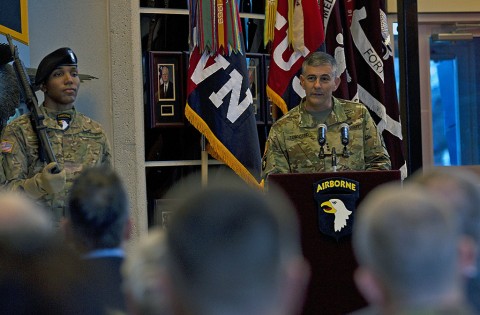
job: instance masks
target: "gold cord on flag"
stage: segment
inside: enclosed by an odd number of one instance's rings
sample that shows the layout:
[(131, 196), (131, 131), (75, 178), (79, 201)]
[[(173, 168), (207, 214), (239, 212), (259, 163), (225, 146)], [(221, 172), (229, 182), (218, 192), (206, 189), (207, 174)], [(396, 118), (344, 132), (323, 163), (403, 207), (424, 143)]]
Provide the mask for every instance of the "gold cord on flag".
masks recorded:
[[(267, 46), (269, 42), (273, 42), (275, 29), (277, 9), (278, 5), (278, 0), (266, 0), (265, 11), (264, 34), (264, 45)], [(294, 39), (294, 32), (292, 26), (294, 22), (294, 10), (297, 2), (300, 3), (300, 11), (301, 9), (301, 0), (289, 0), (287, 6), (288, 4), (288, 17), (287, 15), (288, 23), (287, 35), (288, 37), (288, 44), (291, 45)]]
[(273, 42), (274, 34), (276, 19), (277, 8), (278, 4), (278, 0), (267, 0), (266, 2), (265, 9), (265, 13), (264, 34), (264, 45), (267, 46), (269, 42)]

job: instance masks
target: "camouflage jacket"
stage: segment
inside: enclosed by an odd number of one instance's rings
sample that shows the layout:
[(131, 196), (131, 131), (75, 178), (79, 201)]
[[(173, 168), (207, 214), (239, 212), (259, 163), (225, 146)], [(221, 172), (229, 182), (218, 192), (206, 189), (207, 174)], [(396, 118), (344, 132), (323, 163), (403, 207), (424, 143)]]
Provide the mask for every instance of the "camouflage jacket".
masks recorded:
[[(280, 173), (300, 173), (329, 172), (333, 171), (332, 164), (332, 149), (335, 148), (337, 171), (356, 170), (387, 170), (391, 168), (391, 162), (383, 141), (369, 112), (365, 106), (359, 103), (333, 98), (334, 103), (332, 111), (325, 122), (315, 121), (314, 117), (306, 111), (304, 101), (275, 122), (269, 133), (262, 162), (262, 176), (264, 180), (269, 174)], [(320, 146), (318, 142), (318, 123), (323, 123), (327, 124), (326, 143), (324, 147), (324, 158), (319, 158)], [(343, 122), (349, 125), (349, 142), (347, 149), (349, 153), (348, 158), (342, 155), (344, 147), (341, 142), (340, 133), (340, 126)]]
[[(111, 165), (111, 155), (109, 142), (100, 124), (73, 109), (61, 112), (72, 115), (69, 127), (63, 131), (56, 119), (58, 112), (52, 112), (41, 106), (39, 106), (45, 118), (44, 122), (53, 151), (61, 168), (65, 168), (67, 179), (65, 189), (54, 195), (43, 195), (41, 200), (47, 208), (51, 209), (57, 221), (64, 215), (66, 199), (75, 176), (81, 171), (83, 167), (104, 164)], [(11, 190), (22, 189), (25, 180), (32, 177), (43, 169), (46, 163), (39, 161), (38, 138), (32, 127), (29, 114), (24, 114), (13, 121), (4, 128), (2, 136), (2, 144), (3, 166), (6, 179), (6, 187)]]
[(1, 154), (0, 157), (0, 188), (2, 188), (2, 186), (6, 180), (4, 171), (3, 168), (3, 164), (2, 162), (3, 158)]

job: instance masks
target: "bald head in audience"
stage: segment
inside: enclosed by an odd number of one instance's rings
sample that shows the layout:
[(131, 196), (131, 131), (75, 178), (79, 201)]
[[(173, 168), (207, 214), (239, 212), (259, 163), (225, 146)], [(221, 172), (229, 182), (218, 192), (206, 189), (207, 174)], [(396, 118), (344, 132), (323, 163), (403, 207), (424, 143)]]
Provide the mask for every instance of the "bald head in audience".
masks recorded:
[(43, 241), (45, 237), (50, 237), (55, 232), (52, 219), (46, 210), (21, 193), (6, 191), (0, 191), (0, 240), (4, 245), (13, 246), (18, 246), (19, 249), (25, 246), (33, 246), (33, 243)]

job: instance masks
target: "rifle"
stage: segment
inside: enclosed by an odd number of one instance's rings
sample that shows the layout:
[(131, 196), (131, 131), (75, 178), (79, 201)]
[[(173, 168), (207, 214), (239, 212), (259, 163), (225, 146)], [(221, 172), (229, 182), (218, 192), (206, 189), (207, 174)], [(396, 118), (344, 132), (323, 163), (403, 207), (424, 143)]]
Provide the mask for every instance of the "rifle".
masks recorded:
[(33, 88), (31, 84), (26, 70), (22, 62), (19, 57), (17, 47), (13, 45), (11, 36), (7, 34), (7, 40), (10, 47), (11, 57), (14, 63), (14, 68), (27, 106), (31, 114), (30, 116), (33, 129), (35, 130), (39, 140), (39, 157), (41, 161), (49, 163), (53, 162), (57, 163), (57, 166), (50, 171), (55, 174), (61, 171), (59, 167), (49, 139), (46, 132), (46, 127), (43, 122), (44, 117), (39, 108), (38, 101)]

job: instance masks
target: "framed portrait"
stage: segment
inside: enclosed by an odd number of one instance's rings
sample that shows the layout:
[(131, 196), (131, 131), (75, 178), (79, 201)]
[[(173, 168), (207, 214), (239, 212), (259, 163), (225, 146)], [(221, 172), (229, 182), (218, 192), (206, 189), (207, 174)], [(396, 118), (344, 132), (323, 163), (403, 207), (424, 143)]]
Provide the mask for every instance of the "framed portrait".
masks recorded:
[(149, 51), (149, 100), (150, 128), (172, 125), (183, 125), (184, 121), (184, 108), (185, 104), (183, 79), (184, 81), (184, 64), (181, 52), (169, 52)]
[(174, 211), (174, 207), (176, 200), (172, 199), (156, 199), (155, 201), (154, 218), (154, 225), (157, 225), (165, 229), (168, 229), (169, 221), (171, 216)]
[(257, 123), (265, 123), (264, 105), (263, 107), (264, 101), (265, 89), (264, 74), (263, 55), (255, 53), (247, 53), (246, 56), (247, 68), (248, 72), (249, 88), (252, 94), (253, 100), (253, 104)]

